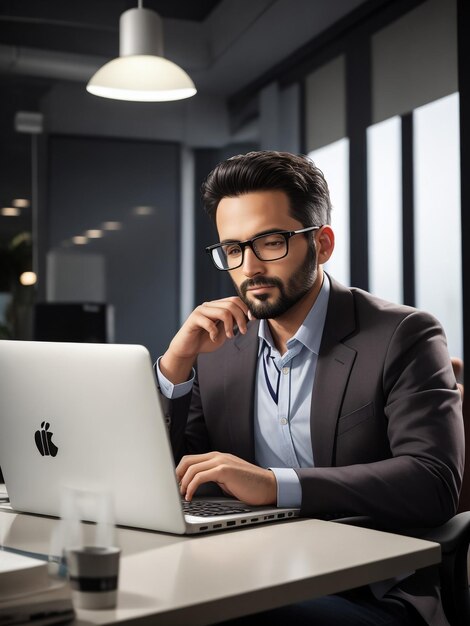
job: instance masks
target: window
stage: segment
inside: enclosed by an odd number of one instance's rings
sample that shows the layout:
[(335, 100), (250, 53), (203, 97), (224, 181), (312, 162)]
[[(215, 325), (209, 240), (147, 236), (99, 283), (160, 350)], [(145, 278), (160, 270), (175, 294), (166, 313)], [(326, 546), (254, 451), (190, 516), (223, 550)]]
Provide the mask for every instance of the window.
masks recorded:
[(416, 109), (413, 114), (414, 143), (415, 235), (415, 262), (416, 306), (434, 314), (442, 324), (446, 333), (451, 355), (462, 357), (462, 297), (460, 195), (459, 97), (456, 93)]
[(324, 174), (328, 184), (333, 208), (332, 213), (332, 224), (335, 234), (336, 245), (332, 257), (324, 267), (336, 279), (346, 285), (350, 283), (350, 271), (349, 252), (350, 248), (349, 223), (349, 141), (346, 137), (324, 147), (312, 151), (307, 155)]
[(368, 210), (369, 274), (369, 289), (372, 293), (392, 302), (403, 302), (403, 282), (402, 278), (403, 266), (402, 225), (402, 174), (401, 151), (401, 118), (397, 116), (368, 128), (367, 135)]

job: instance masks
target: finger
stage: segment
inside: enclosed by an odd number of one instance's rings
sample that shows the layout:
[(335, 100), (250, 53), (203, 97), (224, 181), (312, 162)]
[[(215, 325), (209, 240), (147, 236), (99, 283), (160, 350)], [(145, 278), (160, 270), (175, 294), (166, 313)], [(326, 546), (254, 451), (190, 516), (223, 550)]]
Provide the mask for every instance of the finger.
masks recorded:
[(231, 297), (223, 298), (222, 301), (226, 301), (231, 302), (238, 306), (240, 308), (241, 308), (244, 313), (244, 314), (248, 316), (249, 309), (246, 303), (238, 296), (229, 296)]
[(185, 493), (185, 500), (191, 501), (195, 493), (200, 486), (208, 482), (216, 482), (224, 491), (228, 491), (223, 478), (224, 474), (226, 474), (226, 470), (225, 466), (216, 466), (196, 473), (187, 486)]
[(230, 296), (232, 297), (225, 298), (218, 301), (213, 301), (214, 305), (219, 302), (227, 303), (231, 307), (236, 307), (233, 309), (236, 315), (238, 308), (242, 313), (244, 322), (248, 318), (250, 314), (249, 309), (246, 303), (238, 296)]
[(217, 301), (205, 303), (200, 308), (200, 312), (214, 320), (217, 319), (223, 323), (225, 332), (228, 338), (233, 337), (234, 331), (234, 325), (236, 324), (241, 332), (244, 334), (247, 328), (247, 314), (244, 309), (243, 309), (234, 302), (226, 300), (227, 301)]
[(216, 318), (212, 319), (206, 314), (195, 312), (192, 322), (193, 326), (193, 331), (199, 331), (201, 330), (206, 331), (212, 341), (215, 342), (219, 336), (218, 320)]
[(234, 326), (237, 325), (241, 333), (246, 333), (247, 327), (247, 321), (249, 313), (247, 305), (237, 296), (230, 296), (230, 297), (203, 303), (196, 310), (216, 322), (223, 322), (224, 326), (224, 332), (228, 338), (232, 338), (234, 334)]
[(209, 460), (202, 462), (197, 463), (190, 466), (188, 468), (184, 474), (181, 478), (179, 485), (180, 485), (180, 492), (183, 496), (186, 492), (188, 486), (197, 474), (202, 472), (216, 468), (219, 464), (213, 459), (209, 459)]
[(191, 455), (184, 455), (181, 459), (176, 468), (176, 475), (179, 483), (189, 467), (197, 463), (203, 462), (213, 457), (219, 453), (215, 451), (211, 452)]

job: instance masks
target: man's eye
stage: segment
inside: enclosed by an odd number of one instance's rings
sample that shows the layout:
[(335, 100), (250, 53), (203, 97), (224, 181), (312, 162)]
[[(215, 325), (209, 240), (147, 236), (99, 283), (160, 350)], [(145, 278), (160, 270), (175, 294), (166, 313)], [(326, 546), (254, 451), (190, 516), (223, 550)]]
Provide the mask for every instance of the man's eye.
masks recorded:
[(232, 245), (224, 248), (224, 249), (226, 256), (237, 256), (241, 254), (241, 247), (237, 245)]
[(274, 248), (278, 248), (284, 245), (284, 239), (282, 238), (271, 238), (263, 241), (263, 246), (265, 247)]

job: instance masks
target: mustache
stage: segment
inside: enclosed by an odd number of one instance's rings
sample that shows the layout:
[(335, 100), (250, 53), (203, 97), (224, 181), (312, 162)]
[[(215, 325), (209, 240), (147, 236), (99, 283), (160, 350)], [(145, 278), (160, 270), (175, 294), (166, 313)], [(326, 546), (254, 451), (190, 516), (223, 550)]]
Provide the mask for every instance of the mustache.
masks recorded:
[(270, 278), (258, 277), (259, 278), (249, 279), (245, 280), (239, 287), (241, 293), (245, 296), (248, 289), (258, 287), (282, 287), (282, 281), (279, 279), (274, 277)]

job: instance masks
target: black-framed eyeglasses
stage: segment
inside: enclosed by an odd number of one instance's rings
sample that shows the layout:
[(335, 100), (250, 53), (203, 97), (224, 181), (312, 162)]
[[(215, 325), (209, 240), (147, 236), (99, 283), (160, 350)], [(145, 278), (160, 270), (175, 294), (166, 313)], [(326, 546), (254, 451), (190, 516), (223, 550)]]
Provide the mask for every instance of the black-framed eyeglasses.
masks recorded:
[(206, 252), (211, 255), (212, 260), (216, 268), (220, 270), (232, 270), (238, 268), (243, 264), (244, 254), (246, 247), (250, 248), (259, 260), (264, 261), (276, 261), (288, 255), (288, 242), (291, 237), (298, 234), (320, 229), (322, 226), (312, 226), (307, 228), (291, 231), (278, 231), (257, 236), (251, 239), (243, 241), (230, 241), (217, 244), (206, 247)]

